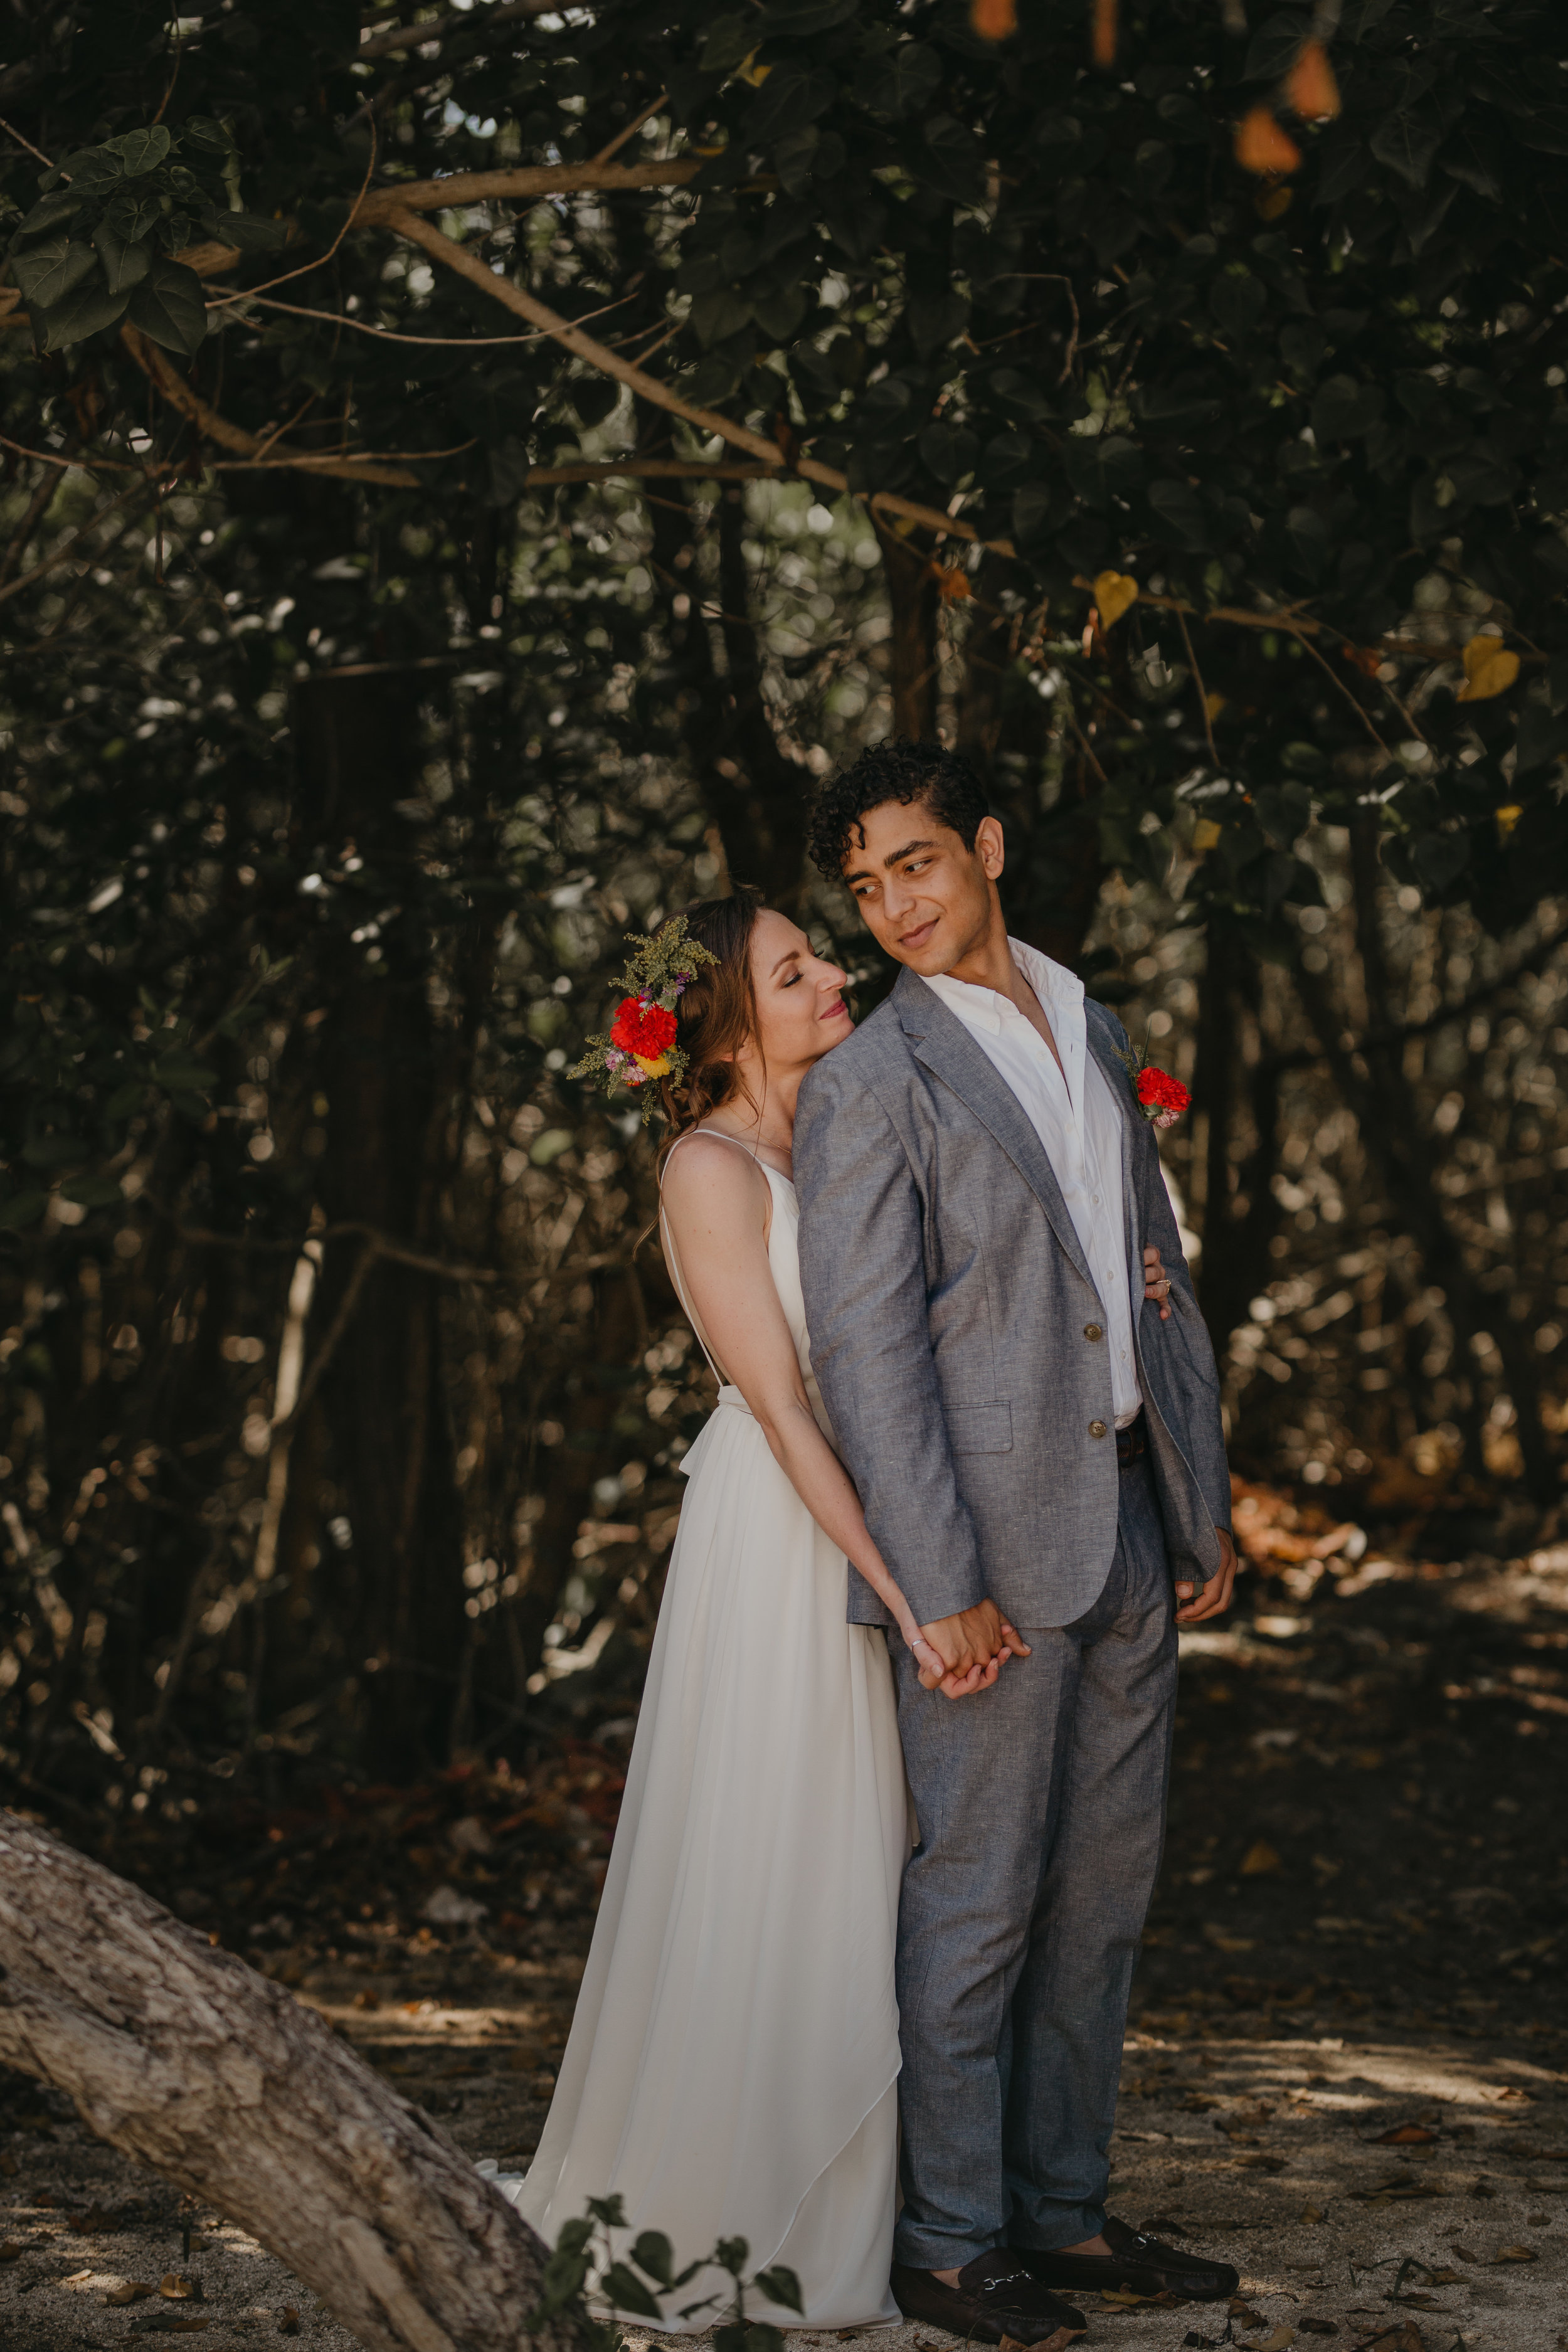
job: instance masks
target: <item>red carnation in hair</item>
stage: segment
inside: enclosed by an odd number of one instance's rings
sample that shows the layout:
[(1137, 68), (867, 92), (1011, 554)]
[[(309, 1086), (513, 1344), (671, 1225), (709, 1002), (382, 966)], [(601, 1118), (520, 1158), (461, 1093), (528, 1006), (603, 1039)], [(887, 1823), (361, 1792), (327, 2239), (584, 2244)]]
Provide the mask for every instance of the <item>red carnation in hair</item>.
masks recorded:
[(1191, 1100), (1189, 1089), (1158, 1067), (1145, 1066), (1136, 1074), (1136, 1091), (1138, 1099), (1147, 1117), (1160, 1126), (1168, 1126), (1188, 1109)]
[(657, 1063), (675, 1042), (678, 1025), (673, 1013), (658, 1004), (646, 1004), (634, 996), (622, 1000), (611, 1029), (612, 1044), (641, 1061)]

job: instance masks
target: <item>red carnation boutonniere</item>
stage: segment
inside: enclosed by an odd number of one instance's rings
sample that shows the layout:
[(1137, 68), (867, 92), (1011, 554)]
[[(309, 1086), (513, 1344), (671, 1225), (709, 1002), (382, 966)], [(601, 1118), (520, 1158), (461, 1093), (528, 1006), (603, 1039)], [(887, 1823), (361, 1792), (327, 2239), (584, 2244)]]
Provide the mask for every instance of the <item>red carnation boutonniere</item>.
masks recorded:
[(1131, 1077), (1140, 1111), (1145, 1119), (1159, 1129), (1169, 1129), (1190, 1107), (1192, 1097), (1188, 1089), (1167, 1073), (1149, 1064), (1145, 1056), (1130, 1048), (1117, 1054)]

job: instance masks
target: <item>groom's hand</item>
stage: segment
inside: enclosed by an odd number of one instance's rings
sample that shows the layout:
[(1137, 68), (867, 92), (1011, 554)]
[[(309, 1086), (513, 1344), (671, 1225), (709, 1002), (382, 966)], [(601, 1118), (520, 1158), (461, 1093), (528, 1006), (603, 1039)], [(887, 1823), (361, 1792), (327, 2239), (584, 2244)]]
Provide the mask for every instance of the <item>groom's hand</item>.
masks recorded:
[(1237, 1566), (1233, 1538), (1228, 1531), (1220, 1528), (1216, 1531), (1221, 1552), (1221, 1569), (1218, 1576), (1209, 1580), (1194, 1601), (1193, 1583), (1179, 1580), (1174, 1587), (1178, 1601), (1175, 1618), (1179, 1625), (1191, 1625), (1221, 1613), (1230, 1605)]
[(973, 1675), (971, 1688), (982, 1687), (982, 1677), (989, 1681), (1008, 1654), (1025, 1657), (1031, 1654), (1028, 1646), (1003, 1617), (993, 1601), (986, 1600), (972, 1608), (921, 1627), (922, 1636), (942, 1660), (946, 1672), (942, 1687), (947, 1690), (949, 1680), (961, 1682)]

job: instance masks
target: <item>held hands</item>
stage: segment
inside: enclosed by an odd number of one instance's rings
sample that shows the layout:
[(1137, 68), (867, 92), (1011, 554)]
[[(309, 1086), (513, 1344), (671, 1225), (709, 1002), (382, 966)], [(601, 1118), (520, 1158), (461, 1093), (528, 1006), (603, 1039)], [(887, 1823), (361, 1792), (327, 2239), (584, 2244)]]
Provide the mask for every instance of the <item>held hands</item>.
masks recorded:
[(1218, 1576), (1209, 1580), (1194, 1601), (1194, 1585), (1190, 1581), (1178, 1581), (1174, 1588), (1178, 1602), (1174, 1619), (1178, 1625), (1193, 1625), (1221, 1613), (1230, 1605), (1237, 1565), (1233, 1539), (1227, 1529), (1216, 1528), (1221, 1553), (1221, 1568)]
[(993, 1685), (1008, 1655), (1028, 1656), (1030, 1648), (988, 1599), (968, 1610), (906, 1633), (923, 1689), (940, 1689), (950, 1700), (968, 1696)]

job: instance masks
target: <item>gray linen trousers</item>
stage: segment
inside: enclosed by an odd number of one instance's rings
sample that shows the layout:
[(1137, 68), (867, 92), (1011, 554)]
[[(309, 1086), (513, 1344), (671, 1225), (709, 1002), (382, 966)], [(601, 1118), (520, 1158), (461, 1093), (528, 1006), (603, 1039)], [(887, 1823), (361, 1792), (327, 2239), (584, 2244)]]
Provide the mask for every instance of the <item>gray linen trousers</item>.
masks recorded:
[[(1153, 1139), (1119, 1054), (1126, 1034), (1103, 1005), (1086, 1003), (1087, 1041), (1123, 1109), (1122, 1180), (1132, 1318), (1149, 1449), (1139, 1464), (1119, 1470), (1104, 1310), (1044, 1146), (1003, 1076), (934, 992), (905, 969), (889, 1000), (806, 1076), (793, 1137), (803, 1280), (815, 1373), (873, 1537), (922, 1623), (992, 1598), (1033, 1645), (1030, 1659), (1008, 1661), (993, 1690), (955, 1704), (921, 1690), (901, 1642), (892, 1642), (900, 1727), (920, 1835), (903, 1882), (899, 1936), (903, 2199), (894, 2258), (915, 2268), (951, 2269), (1003, 2242), (1044, 2250), (1079, 2242), (1101, 2228), (1128, 1987), (1162, 1847), (1175, 1688), (1174, 1575), (1200, 1584), (1217, 1572), (1231, 1503), (1214, 1355), (1193, 1291)], [(1143, 1310), (1142, 1248), (1157, 1243), (1172, 1283), (1169, 1321)], [(850, 1570), (850, 1622), (888, 1624), (878, 1597)]]

